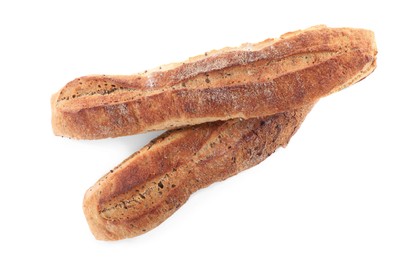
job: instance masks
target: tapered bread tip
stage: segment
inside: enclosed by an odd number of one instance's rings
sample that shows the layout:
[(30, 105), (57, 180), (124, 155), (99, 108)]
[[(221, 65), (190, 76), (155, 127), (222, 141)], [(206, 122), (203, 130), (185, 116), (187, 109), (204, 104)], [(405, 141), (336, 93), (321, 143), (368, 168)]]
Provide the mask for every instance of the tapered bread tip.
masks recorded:
[(58, 136), (62, 136), (64, 135), (64, 131), (61, 131), (60, 121), (61, 117), (61, 115), (58, 115), (59, 112), (57, 108), (57, 102), (59, 94), (60, 93), (56, 93), (54, 94), (53, 94), (50, 101), (51, 105), (51, 119), (52, 127), (54, 135)]

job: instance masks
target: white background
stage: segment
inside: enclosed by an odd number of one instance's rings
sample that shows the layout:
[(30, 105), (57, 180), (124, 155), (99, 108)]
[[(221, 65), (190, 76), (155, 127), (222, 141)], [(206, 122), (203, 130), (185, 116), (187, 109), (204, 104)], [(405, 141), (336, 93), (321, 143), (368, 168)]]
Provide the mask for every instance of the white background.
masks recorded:
[[(410, 240), (409, 91), (409, 33), (406, 24), (410, 24), (408, 8), (396, 1), (304, 1), (297, 3), (289, 1), (175, 1), (64, 1), (0, 1), (0, 111), (1, 115), (0, 236), (0, 259), (216, 259), (410, 259)], [(130, 74), (227, 46), (236, 46), (246, 42), (257, 42), (289, 31), (306, 28), (318, 24), (326, 24), (332, 27), (359, 27), (371, 29), (375, 32), (379, 50), (378, 67), (372, 75), (357, 84), (318, 103), (287, 148), (278, 151), (259, 165), (236, 176), (198, 192), (176, 213), (159, 227), (140, 237), (116, 242), (103, 242), (95, 240), (88, 228), (82, 210), (83, 193), (103, 175), (159, 133), (153, 133), (99, 141), (77, 141), (54, 136), (50, 124), (50, 96), (75, 77), (91, 74)]]

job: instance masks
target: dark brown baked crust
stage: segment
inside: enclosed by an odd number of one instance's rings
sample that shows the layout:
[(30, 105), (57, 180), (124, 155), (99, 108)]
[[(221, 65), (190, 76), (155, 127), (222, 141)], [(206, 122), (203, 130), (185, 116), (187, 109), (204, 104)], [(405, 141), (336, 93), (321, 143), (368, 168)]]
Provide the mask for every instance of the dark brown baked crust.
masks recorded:
[(128, 135), (153, 130), (168, 129), (214, 121), (236, 118), (250, 118), (270, 115), (300, 107), (317, 99), (361, 80), (373, 71), (375, 67), (376, 46), (373, 33), (367, 30), (344, 28), (335, 29), (320, 26), (286, 34), (277, 40), (270, 39), (257, 44), (245, 44), (237, 48), (228, 48), (192, 58), (186, 62), (168, 65), (152, 71), (130, 76), (89, 76), (79, 78), (69, 83), (52, 98), (52, 123), (55, 134), (82, 139), (95, 139)]
[(97, 239), (104, 240), (116, 240), (136, 236), (146, 232), (157, 226), (175, 212), (181, 205), (185, 203), (192, 193), (217, 181), (221, 181), (259, 163), (275, 151), (279, 146), (286, 146), (292, 136), (297, 130), (312, 106), (311, 105), (288, 111), (271, 116), (245, 120), (235, 119), (204, 124), (166, 132), (133, 155), (103, 177), (85, 193), (83, 209), (91, 230)]

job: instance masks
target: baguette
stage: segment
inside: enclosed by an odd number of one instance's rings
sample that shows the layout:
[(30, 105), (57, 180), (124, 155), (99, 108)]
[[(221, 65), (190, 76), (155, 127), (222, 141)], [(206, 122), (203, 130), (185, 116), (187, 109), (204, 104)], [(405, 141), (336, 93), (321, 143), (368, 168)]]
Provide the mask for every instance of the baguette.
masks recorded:
[(277, 40), (269, 39), (256, 44), (245, 44), (237, 48), (227, 48), (190, 59), (183, 63), (178, 63), (160, 67), (154, 70), (134, 75), (122, 76), (88, 76), (79, 78), (70, 82), (52, 97), (52, 125), (55, 134), (80, 139), (96, 139), (129, 135), (153, 130), (170, 129), (207, 122), (237, 118), (245, 119), (268, 116), (303, 106), (328, 94), (348, 86), (362, 79), (372, 72), (376, 65), (376, 47), (373, 33), (367, 30), (319, 26), (283, 35)]
[(312, 106), (307, 106), (266, 117), (245, 120), (235, 119), (202, 124), (177, 130), (168, 131), (137, 152), (103, 177), (92, 187), (87, 191), (84, 198), (83, 209), (90, 228), (95, 237), (100, 240), (115, 240), (133, 237), (144, 233), (157, 226), (174, 213), (180, 206), (184, 204), (192, 193), (217, 181), (221, 181), (259, 163), (275, 151), (278, 147), (286, 145), (291, 137), (297, 130)]

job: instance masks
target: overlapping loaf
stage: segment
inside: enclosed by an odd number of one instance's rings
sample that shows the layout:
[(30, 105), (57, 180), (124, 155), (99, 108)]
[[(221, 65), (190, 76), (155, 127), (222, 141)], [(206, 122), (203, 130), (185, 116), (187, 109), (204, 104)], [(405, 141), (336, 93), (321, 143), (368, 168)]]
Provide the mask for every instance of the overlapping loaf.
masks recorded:
[(103, 177), (85, 193), (83, 208), (87, 220), (92, 232), (97, 239), (104, 240), (116, 240), (136, 236), (146, 232), (157, 226), (174, 213), (181, 205), (185, 203), (192, 193), (217, 181), (221, 181), (259, 163), (275, 151), (278, 147), (286, 145), (291, 137), (297, 130), (312, 106), (308, 105), (298, 109), (288, 111), (271, 116), (246, 120), (236, 119), (207, 123), (166, 132), (133, 155)]
[(96, 139), (134, 134), (153, 130), (168, 129), (214, 121), (236, 118), (251, 118), (271, 115), (300, 107), (362, 79), (374, 70), (375, 66), (376, 47), (373, 32), (361, 29), (339, 28), (335, 29), (323, 26), (319, 26), (283, 35), (277, 40), (269, 39), (257, 44), (245, 44), (237, 48), (227, 48), (190, 59), (183, 63), (178, 63), (160, 67), (155, 70), (128, 76), (87, 76), (76, 79), (69, 83), (52, 97), (52, 123), (55, 134), (80, 139)]

